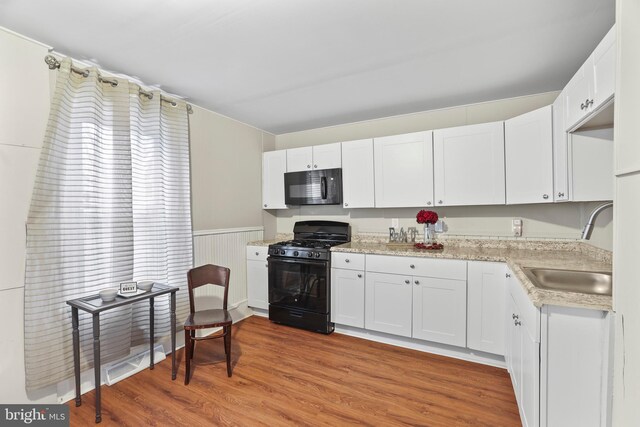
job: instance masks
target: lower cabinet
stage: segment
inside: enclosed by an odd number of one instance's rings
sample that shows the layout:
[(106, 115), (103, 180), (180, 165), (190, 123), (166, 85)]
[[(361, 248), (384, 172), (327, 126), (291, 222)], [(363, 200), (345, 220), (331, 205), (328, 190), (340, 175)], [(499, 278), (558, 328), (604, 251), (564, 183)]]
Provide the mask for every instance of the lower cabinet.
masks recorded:
[(365, 328), (371, 330), (407, 337), (412, 337), (412, 276), (367, 272), (365, 283)]
[(505, 303), (506, 281), (505, 275), (506, 267), (505, 263), (490, 262), (468, 261), (468, 271), (467, 338), (467, 348), (498, 355), (504, 355), (505, 343)]
[(269, 308), (268, 297), (268, 266), (267, 261), (268, 253), (268, 248), (260, 246), (247, 246), (247, 303), (249, 307), (257, 308), (266, 310)]
[(347, 269), (332, 268), (331, 273), (331, 321), (338, 324), (361, 328), (365, 328), (365, 286), (364, 271)]

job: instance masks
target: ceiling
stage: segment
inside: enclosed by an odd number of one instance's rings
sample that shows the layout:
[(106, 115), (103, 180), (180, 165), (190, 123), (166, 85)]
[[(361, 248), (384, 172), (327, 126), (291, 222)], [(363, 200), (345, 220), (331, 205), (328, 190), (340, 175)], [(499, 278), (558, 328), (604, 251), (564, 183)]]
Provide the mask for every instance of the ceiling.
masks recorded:
[(184, 97), (195, 104), (252, 125), (275, 134), (561, 89), (613, 24), (615, 0), (244, 0), (111, 0), (107, 2), (67, 0), (0, 0), (0, 25), (53, 47), (56, 51), (83, 60), (90, 60), (104, 69), (136, 77), (147, 84)]

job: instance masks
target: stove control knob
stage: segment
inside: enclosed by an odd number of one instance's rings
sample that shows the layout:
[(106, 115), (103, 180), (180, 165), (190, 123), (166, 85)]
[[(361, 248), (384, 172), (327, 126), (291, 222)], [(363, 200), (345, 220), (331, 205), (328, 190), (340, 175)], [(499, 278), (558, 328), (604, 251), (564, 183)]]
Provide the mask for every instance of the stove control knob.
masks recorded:
[(322, 253), (318, 252), (316, 254), (315, 252), (315, 257), (318, 258), (322, 255), (320, 254)]
[(307, 255), (308, 257), (312, 257), (313, 256), (313, 252), (308, 252)]
[(286, 253), (286, 252), (284, 249), (280, 251), (281, 256), (282, 255), (285, 255)]
[(298, 256), (299, 254), (299, 252), (298, 251), (294, 251), (293, 254), (294, 256)]

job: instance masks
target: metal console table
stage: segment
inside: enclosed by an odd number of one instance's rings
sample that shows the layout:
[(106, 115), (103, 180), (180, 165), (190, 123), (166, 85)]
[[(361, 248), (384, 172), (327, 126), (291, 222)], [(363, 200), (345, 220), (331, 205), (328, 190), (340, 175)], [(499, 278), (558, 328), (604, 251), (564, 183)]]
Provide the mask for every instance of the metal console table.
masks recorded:
[(149, 300), (150, 332), (150, 369), (154, 369), (154, 298), (163, 295), (170, 293), (171, 333), (172, 381), (176, 378), (175, 348), (176, 330), (176, 293), (180, 288), (154, 283), (152, 289), (139, 295), (128, 297), (117, 296), (115, 300), (110, 302), (103, 302), (98, 294), (66, 301), (72, 307), (73, 344), (74, 366), (76, 395), (75, 400), (77, 406), (81, 406), (80, 373), (79, 319), (78, 310), (82, 310), (92, 314), (93, 328), (93, 337), (95, 384), (95, 391), (96, 423), (101, 423), (101, 397), (100, 388), (101, 384), (100, 343), (100, 323), (99, 316), (101, 312), (145, 300)]

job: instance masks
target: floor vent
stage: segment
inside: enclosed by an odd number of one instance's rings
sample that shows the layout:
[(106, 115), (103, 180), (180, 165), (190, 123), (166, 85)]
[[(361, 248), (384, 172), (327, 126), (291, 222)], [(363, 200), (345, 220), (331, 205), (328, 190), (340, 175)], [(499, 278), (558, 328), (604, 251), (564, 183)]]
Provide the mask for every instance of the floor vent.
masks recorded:
[[(148, 349), (147, 351), (131, 356), (127, 359), (103, 368), (103, 376), (107, 385), (112, 385), (123, 379), (128, 377), (149, 367), (150, 356), (150, 352)], [(163, 346), (159, 344), (154, 347), (154, 364), (158, 363), (166, 358)]]

